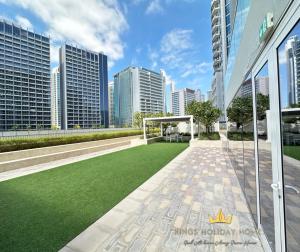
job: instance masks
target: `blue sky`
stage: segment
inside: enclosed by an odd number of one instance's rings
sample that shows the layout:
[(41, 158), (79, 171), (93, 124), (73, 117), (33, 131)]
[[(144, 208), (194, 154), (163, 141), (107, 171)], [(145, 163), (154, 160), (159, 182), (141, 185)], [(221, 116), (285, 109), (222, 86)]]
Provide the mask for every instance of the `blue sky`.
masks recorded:
[(174, 80), (177, 89), (187, 87), (195, 89), (199, 88), (206, 93), (210, 86), (212, 75), (211, 35), (210, 26), (210, 0), (129, 0), (125, 1), (109, 0), (87, 0), (83, 1), (63, 0), (0, 0), (0, 14), (2, 18), (8, 19), (23, 26), (40, 33), (49, 34), (51, 38), (51, 61), (52, 66), (58, 65), (58, 47), (66, 41), (75, 45), (95, 51), (102, 51), (109, 56), (109, 79), (113, 80), (113, 74), (125, 68), (130, 65), (141, 66), (158, 71), (164, 69), (169, 79)]

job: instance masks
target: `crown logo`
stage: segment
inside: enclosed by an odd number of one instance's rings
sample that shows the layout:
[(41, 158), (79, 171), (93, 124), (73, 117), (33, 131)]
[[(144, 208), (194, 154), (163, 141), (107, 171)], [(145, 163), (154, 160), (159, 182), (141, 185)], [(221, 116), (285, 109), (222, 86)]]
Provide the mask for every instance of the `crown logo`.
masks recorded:
[(210, 216), (209, 217), (209, 223), (213, 224), (216, 223), (220, 223), (231, 224), (232, 220), (232, 215), (230, 215), (226, 217), (225, 216), (222, 211), (222, 210), (221, 208), (218, 212), (218, 213), (215, 218), (214, 218)]

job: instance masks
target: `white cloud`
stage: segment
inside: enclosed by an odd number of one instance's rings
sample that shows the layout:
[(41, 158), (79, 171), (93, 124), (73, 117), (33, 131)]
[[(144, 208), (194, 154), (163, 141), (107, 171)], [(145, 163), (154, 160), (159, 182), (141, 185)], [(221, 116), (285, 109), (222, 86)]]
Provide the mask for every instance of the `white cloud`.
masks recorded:
[(75, 44), (93, 51), (102, 51), (107, 54), (110, 61), (109, 65), (111, 66), (113, 62), (123, 57), (124, 49), (124, 45), (121, 40), (120, 36), (124, 30), (128, 29), (128, 25), (117, 1), (115, 0), (87, 0), (83, 1), (63, 0), (52, 0), (50, 4), (48, 0), (16, 0), (12, 1), (8, 0), (0, 0), (2, 2), (8, 4), (15, 4), (31, 11), (41, 19), (49, 28), (48, 32), (50, 35), (54, 43), (62, 42), (66, 41)]
[(181, 51), (190, 48), (192, 44), (192, 40), (191, 38), (193, 31), (191, 30), (177, 29), (175, 29), (164, 35), (161, 41), (161, 49), (162, 51), (167, 53), (175, 51)]
[(212, 69), (212, 63), (205, 61), (201, 61), (201, 52), (199, 47), (193, 41), (193, 30), (187, 29), (173, 29), (162, 37), (160, 45), (160, 60), (164, 67), (182, 78), (193, 78), (194, 80), (198, 80), (200, 76), (204, 75), (209, 74)]
[(191, 64), (188, 63), (183, 66), (185, 71), (180, 76), (184, 78), (194, 74), (204, 74), (208, 72), (212, 67), (212, 63), (206, 62), (202, 62), (195, 65)]
[(18, 15), (17, 15), (15, 19), (17, 24), (19, 24), (22, 28), (30, 30), (33, 30), (33, 26), (30, 21), (26, 18), (22, 16)]
[(59, 62), (59, 51), (60, 45), (54, 44), (52, 41), (50, 44), (50, 57), (52, 62), (57, 63)]
[(146, 10), (146, 14), (154, 14), (161, 13), (163, 12), (163, 8), (161, 3), (160, 0), (152, 0), (149, 4)]
[(151, 68), (154, 69), (158, 66), (159, 54), (157, 51), (152, 49), (150, 45), (148, 45), (148, 57), (151, 62)]

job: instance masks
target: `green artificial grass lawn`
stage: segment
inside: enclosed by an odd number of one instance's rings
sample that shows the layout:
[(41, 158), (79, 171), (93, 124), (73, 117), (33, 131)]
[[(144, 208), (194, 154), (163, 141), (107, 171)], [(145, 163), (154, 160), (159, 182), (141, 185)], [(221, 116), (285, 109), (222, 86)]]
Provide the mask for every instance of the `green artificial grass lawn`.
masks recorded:
[(300, 160), (300, 146), (284, 146), (284, 154), (298, 160)]
[(66, 165), (53, 169), (14, 179), (0, 183), (0, 251), (40, 251), (45, 252), (58, 250), (89, 226), (155, 173), (186, 148), (189, 144), (181, 143), (156, 143), (150, 145), (137, 147)]

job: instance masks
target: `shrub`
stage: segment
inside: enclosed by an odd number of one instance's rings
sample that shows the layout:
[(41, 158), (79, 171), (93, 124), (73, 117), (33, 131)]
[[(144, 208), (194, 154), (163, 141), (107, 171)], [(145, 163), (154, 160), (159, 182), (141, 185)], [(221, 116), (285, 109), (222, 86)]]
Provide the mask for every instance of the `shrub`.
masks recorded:
[(243, 141), (241, 140), (248, 141), (254, 141), (254, 137), (253, 132), (243, 132), (243, 134), (240, 132), (227, 132), (227, 137), (229, 140), (238, 141)]
[(57, 137), (49, 137), (23, 138), (15, 138), (7, 140), (3, 139), (0, 140), (0, 152), (4, 152), (20, 150), (52, 146), (68, 144), (84, 142), (101, 140), (122, 137), (138, 135), (142, 134), (142, 130), (129, 130), (127, 131), (119, 131), (103, 133), (98, 133), (83, 135), (69, 135)]
[(200, 140), (220, 140), (220, 136), (218, 132), (212, 132), (210, 133), (201, 133), (199, 139)]

